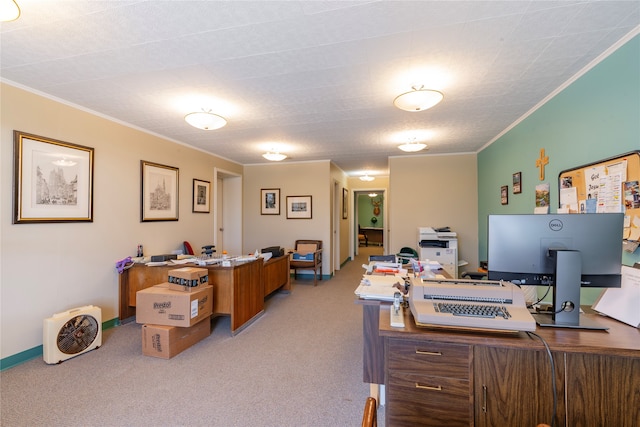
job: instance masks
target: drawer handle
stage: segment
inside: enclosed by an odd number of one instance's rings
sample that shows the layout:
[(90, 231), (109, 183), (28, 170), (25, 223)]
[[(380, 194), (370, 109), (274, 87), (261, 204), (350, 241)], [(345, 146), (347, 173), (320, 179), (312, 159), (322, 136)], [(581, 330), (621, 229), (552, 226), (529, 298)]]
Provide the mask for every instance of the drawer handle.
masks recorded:
[(441, 391), (443, 387), (439, 386), (430, 386), (420, 385), (419, 383), (415, 383), (415, 387), (419, 389), (424, 389), (428, 390)]
[(443, 354), (440, 352), (435, 352), (420, 350), (416, 350), (416, 354), (427, 355), (441, 356)]

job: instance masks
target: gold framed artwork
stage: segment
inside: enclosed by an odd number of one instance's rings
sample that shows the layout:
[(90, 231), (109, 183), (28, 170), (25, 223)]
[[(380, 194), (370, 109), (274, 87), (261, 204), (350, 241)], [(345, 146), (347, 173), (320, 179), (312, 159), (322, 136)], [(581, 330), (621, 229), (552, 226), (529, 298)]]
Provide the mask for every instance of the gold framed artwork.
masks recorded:
[(193, 179), (193, 198), (192, 213), (210, 213), (210, 201), (211, 185), (209, 181), (206, 181), (197, 179)]
[(347, 219), (348, 217), (348, 197), (349, 191), (345, 188), (343, 188), (342, 203), (342, 219)]
[(178, 196), (179, 172), (178, 168), (160, 164), (149, 162), (141, 160), (141, 222), (158, 221), (178, 221)]
[(93, 182), (94, 152), (93, 148), (14, 130), (14, 190), (13, 199), (14, 211), (13, 224), (35, 223), (93, 222)]

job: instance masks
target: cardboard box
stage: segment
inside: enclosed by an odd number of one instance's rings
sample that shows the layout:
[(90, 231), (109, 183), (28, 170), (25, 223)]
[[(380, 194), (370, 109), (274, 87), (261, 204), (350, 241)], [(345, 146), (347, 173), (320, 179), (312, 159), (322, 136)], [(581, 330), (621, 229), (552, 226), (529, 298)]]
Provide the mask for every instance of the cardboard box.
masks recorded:
[(192, 291), (201, 286), (206, 286), (208, 283), (208, 271), (206, 268), (184, 267), (184, 268), (169, 270), (168, 275), (168, 279), (169, 289), (181, 291)]
[(211, 327), (210, 316), (190, 327), (181, 327), (161, 325), (146, 324), (142, 326), (142, 351), (144, 355), (166, 359), (170, 359), (200, 341), (209, 336), (211, 332)]
[(161, 283), (161, 284), (136, 292), (136, 323), (171, 326), (190, 327), (211, 315), (213, 308), (213, 287), (209, 285), (200, 287), (192, 292), (177, 291), (168, 288), (169, 283)]

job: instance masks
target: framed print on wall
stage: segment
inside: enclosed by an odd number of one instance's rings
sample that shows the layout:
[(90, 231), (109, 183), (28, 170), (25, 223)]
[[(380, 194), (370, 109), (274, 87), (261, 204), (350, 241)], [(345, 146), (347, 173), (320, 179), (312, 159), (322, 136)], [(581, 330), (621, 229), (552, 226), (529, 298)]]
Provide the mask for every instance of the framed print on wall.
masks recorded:
[(521, 185), (521, 172), (518, 172), (513, 174), (513, 192), (514, 194), (518, 194), (522, 192)]
[(261, 215), (280, 215), (280, 189), (261, 189)]
[(312, 219), (312, 196), (287, 196), (287, 219)]
[(193, 200), (192, 213), (210, 213), (210, 190), (211, 186), (209, 181), (206, 181), (197, 179), (193, 179)]
[(507, 205), (508, 203), (508, 186), (502, 186), (501, 189), (501, 204), (503, 205)]
[(93, 180), (94, 152), (93, 148), (26, 133), (14, 129), (14, 194), (13, 201), (14, 209), (13, 224), (27, 223), (93, 222)]
[(178, 195), (179, 172), (178, 168), (145, 161), (141, 161), (141, 222), (156, 221), (178, 221)]
[(342, 207), (342, 218), (347, 220), (348, 216), (348, 190), (345, 188), (343, 188)]

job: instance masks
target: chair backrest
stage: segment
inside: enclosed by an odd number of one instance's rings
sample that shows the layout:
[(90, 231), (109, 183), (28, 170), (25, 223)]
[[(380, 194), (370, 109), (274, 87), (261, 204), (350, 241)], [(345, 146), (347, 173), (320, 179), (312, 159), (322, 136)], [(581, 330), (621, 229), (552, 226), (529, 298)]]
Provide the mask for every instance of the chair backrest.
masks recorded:
[(190, 255), (194, 255), (194, 251), (193, 251), (192, 247), (188, 241), (184, 241), (183, 243), (184, 249), (185, 254)]
[(322, 249), (322, 240), (296, 240), (295, 245), (295, 251), (300, 254), (305, 254), (315, 252)]
[(391, 254), (393, 255), (370, 255), (369, 258), (369, 262), (373, 261), (392, 262), (397, 262), (396, 255)]

